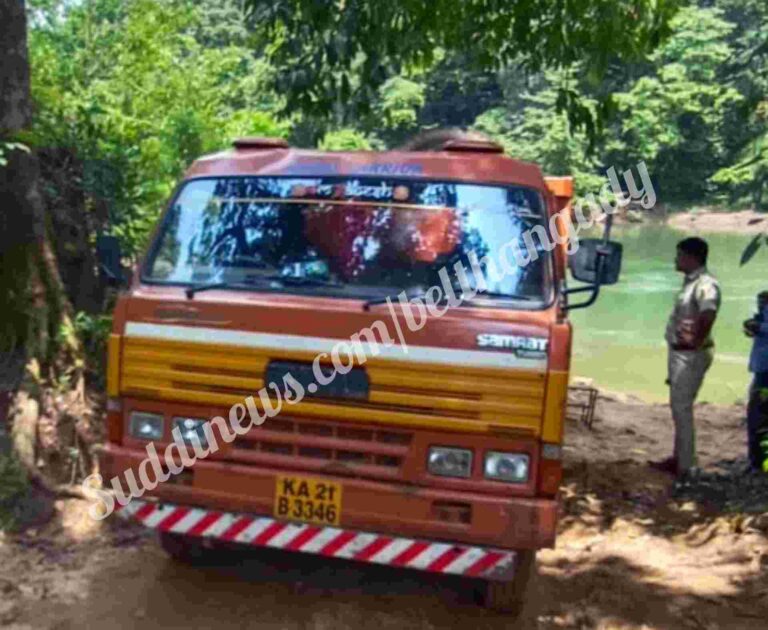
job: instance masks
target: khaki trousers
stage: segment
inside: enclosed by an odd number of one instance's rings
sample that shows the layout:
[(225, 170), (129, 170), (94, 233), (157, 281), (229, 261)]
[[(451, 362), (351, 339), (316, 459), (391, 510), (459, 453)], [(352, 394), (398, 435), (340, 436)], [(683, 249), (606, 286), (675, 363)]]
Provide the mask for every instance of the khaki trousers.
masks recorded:
[(697, 350), (674, 350), (670, 348), (668, 354), (668, 375), (670, 390), (670, 404), (675, 427), (674, 455), (677, 460), (678, 470), (682, 472), (696, 466), (695, 433), (693, 411), (693, 405), (707, 371), (712, 364), (714, 353), (712, 348)]

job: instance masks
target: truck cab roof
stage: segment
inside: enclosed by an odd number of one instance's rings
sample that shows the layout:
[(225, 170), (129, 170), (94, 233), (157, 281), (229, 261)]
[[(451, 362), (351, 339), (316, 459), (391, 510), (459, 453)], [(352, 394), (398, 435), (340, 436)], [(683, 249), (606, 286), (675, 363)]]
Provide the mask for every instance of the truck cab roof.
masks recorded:
[(201, 157), (192, 164), (186, 174), (186, 179), (207, 177), (246, 176), (349, 176), (372, 177), (380, 176), (526, 186), (544, 191), (548, 190), (541, 169), (536, 165), (504, 156), (502, 147), (491, 142), (461, 141), (447, 142), (440, 150), (420, 151), (350, 151), (334, 152), (291, 148), (284, 140), (272, 138), (242, 138), (235, 141), (232, 149)]

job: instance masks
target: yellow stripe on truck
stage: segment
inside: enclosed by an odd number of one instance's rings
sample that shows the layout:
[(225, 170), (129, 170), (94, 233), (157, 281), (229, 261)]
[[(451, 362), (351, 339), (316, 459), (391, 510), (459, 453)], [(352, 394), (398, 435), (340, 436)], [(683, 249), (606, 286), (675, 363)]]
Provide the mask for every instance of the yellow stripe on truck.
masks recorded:
[(561, 444), (563, 437), (563, 426), (565, 407), (567, 400), (568, 380), (568, 372), (560, 371), (553, 371), (548, 374), (542, 430), (542, 441), (546, 443)]
[[(283, 410), (293, 417), (319, 417), (345, 421), (369, 421), (389, 424), (478, 433), (492, 432), (501, 428), (536, 436), (540, 434), (546, 381), (545, 374), (525, 370), (441, 365), (437, 370), (429, 366), (375, 357), (366, 365), (371, 387), (367, 401), (309, 399)], [(230, 406), (257, 392), (264, 384), (264, 371), (270, 360), (286, 360), (286, 351), (232, 346), (225, 349), (215, 344), (130, 337), (125, 339), (122, 350), (120, 391), (121, 395), (200, 404)]]
[(121, 344), (121, 336), (116, 334), (110, 334), (107, 345), (108, 356), (107, 373), (107, 394), (110, 398), (119, 396), (120, 390), (120, 380)]

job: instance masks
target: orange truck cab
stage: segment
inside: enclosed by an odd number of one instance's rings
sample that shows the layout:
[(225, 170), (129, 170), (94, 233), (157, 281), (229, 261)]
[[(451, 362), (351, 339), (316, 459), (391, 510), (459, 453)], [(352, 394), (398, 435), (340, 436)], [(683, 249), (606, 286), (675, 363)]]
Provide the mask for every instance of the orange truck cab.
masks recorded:
[[(127, 290), (118, 297), (109, 345), (107, 422), (109, 437), (101, 465), (104, 484), (115, 492), (115, 510), (159, 530), (164, 547), (179, 556), (200, 544), (233, 543), (465, 576), (483, 589), (489, 606), (511, 610), (518, 606), (537, 550), (555, 545), (571, 340), (566, 288), (568, 209), (573, 187), (570, 178), (544, 178), (537, 166), (507, 158), (495, 144), (453, 141), (432, 152), (324, 152), (294, 149), (275, 139), (242, 139), (231, 150), (197, 159), (176, 191)], [(593, 274), (585, 289), (596, 295), (609, 242), (582, 244), (582, 266)], [(227, 426), (247, 413), (262, 414), (261, 421), (235, 435)], [(158, 467), (146, 464), (149, 450), (166, 458)], [(550, 248), (541, 234), (551, 229), (560, 237)], [(127, 489), (142, 483), (145, 491), (128, 496)]]

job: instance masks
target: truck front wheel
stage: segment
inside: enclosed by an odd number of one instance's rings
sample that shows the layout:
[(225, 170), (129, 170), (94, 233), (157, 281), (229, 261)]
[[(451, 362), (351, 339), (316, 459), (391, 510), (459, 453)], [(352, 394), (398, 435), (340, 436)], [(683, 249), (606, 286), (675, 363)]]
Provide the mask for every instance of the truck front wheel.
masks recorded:
[(202, 564), (206, 559), (206, 549), (201, 543), (201, 539), (185, 535), (166, 532), (159, 532), (159, 541), (162, 548), (171, 558), (177, 561), (189, 564)]
[(483, 591), (483, 602), (485, 607), (499, 612), (503, 612), (516, 617), (521, 614), (526, 600), (526, 594), (529, 582), (535, 571), (535, 560), (536, 552), (527, 550), (517, 552), (515, 572), (514, 577), (508, 581), (485, 581)]

